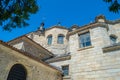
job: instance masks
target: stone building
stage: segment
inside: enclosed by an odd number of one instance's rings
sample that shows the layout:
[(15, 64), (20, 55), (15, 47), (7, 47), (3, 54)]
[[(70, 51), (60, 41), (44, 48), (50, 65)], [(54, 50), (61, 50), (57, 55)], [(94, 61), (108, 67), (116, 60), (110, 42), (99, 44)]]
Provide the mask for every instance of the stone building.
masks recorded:
[[(12, 65), (16, 63), (20, 63), (27, 67), (30, 66), (35, 70), (27, 69), (31, 71), (32, 72), (28, 72), (28, 78), (30, 78), (26, 80), (62, 80), (63, 77), (63, 80), (119, 80), (120, 78), (120, 20), (111, 21), (106, 19), (105, 16), (101, 15), (96, 17), (94, 22), (83, 26), (74, 25), (70, 28), (69, 29), (64, 27), (65, 26), (57, 25), (53, 26), (47, 29), (44, 28), (44, 23), (41, 23), (41, 24), (40, 28), (36, 31), (27, 34), (10, 41), (5, 45), (9, 45), (13, 47), (6, 47), (11, 49), (13, 50), (7, 50), (9, 49), (2, 50), (7, 46), (1, 45), (0, 50), (2, 52), (8, 54), (0, 54), (1, 58), (0, 57), (1, 61), (5, 59), (6, 62), (3, 61), (2, 64), (7, 64), (8, 67), (4, 66), (0, 67), (0, 68), (4, 70), (4, 69), (7, 71), (2, 73), (4, 74), (8, 73), (11, 66)], [(25, 56), (24, 56), (20, 54), (15, 54), (16, 52), (16, 49), (20, 51), (25, 52), (26, 52), (29, 57), (29, 59), (26, 58), (26, 54), (24, 53)], [(12, 55), (16, 58), (15, 59), (10, 57)], [(2, 55), (8, 57), (6, 58), (2, 57)], [(5, 74), (4, 79), (8, 76), (6, 75)], [(6, 63), (11, 61), (11, 64)], [(22, 52), (17, 52), (17, 53), (21, 53)], [(13, 49), (11, 48), (15, 48), (15, 50)], [(35, 79), (32, 78), (35, 77)]]
[[(20, 43), (21, 41), (21, 44), (17, 46), (23, 45), (23, 44), (25, 45), (24, 48), (25, 50), (23, 50), (19, 47), (18, 49), (11, 46), (7, 43), (0, 41), (0, 80), (49, 80), (47, 79), (52, 80), (62, 80), (62, 72), (55, 67), (52, 66), (48, 64), (43, 61), (44, 60), (53, 56), (53, 54), (47, 50), (45, 49), (41, 46), (35, 43), (31, 40), (28, 38), (24, 36), (20, 38), (16, 41), (16, 40), (11, 43), (12, 44), (14, 44), (14, 42)], [(33, 50), (31, 54), (31, 52), (29, 52), (32, 50)], [(36, 49), (38, 50), (34, 51)], [(28, 51), (25, 51), (26, 49)], [(25, 41), (25, 44), (24, 43)], [(29, 46), (30, 45), (32, 46)]]

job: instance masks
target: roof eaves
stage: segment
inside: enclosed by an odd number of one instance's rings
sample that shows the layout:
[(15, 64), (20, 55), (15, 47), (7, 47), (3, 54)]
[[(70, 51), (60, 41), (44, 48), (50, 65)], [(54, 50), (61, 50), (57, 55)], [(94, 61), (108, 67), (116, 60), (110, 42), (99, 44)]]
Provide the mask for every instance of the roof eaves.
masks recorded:
[(6, 43), (1, 40), (0, 39), (0, 44), (1, 44), (11, 49), (16, 51), (21, 54), (34, 60), (40, 63), (42, 63), (42, 64), (47, 66), (60, 72), (61, 72), (61, 71), (50, 65), (45, 62), (42, 61), (35, 57), (31, 55), (26, 52), (19, 50), (18, 49), (13, 47), (14, 46), (10, 46), (10, 45)]
[(95, 23), (91, 23), (87, 25), (82, 26), (75, 30), (70, 32), (68, 32), (67, 36), (73, 35), (74, 34), (80, 31), (87, 30), (85, 29), (93, 28), (99, 26), (103, 27), (107, 26), (106, 23), (98, 22), (100, 23), (96, 22), (93, 22)]
[(46, 49), (47, 48), (42, 47), (42, 46), (31, 39), (29, 38), (25, 35), (21, 36), (8, 42), (6, 43), (10, 44), (15, 41), (21, 39), (27, 38), (27, 39), (40, 47), (45, 50), (50, 54), (48, 55), (54, 56), (54, 54)]
[(34, 43), (39, 46), (45, 50), (50, 54), (48, 55), (54, 56), (54, 54), (53, 53), (49, 51), (45, 48), (31, 39), (26, 36), (23, 36), (28, 39)]
[(45, 31), (55, 28), (65, 29), (68, 30), (66, 27), (60, 26), (54, 25), (56, 26), (53, 26), (45, 30)]
[(109, 24), (115, 24), (120, 23), (120, 19), (112, 21), (110, 20), (106, 20), (106, 23)]

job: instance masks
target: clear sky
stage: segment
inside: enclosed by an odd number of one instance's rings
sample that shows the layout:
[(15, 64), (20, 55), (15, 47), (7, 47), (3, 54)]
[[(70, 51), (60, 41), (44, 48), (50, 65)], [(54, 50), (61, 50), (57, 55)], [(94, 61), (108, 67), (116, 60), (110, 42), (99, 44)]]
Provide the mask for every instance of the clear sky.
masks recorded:
[(115, 20), (120, 18), (120, 14), (115, 14), (108, 11), (108, 4), (104, 2), (102, 1), (104, 0), (37, 0), (38, 2), (37, 4), (39, 5), (40, 9), (37, 13), (38, 14), (31, 15), (30, 20), (27, 22), (30, 24), (29, 26), (24, 28), (14, 29), (10, 32), (4, 31), (0, 28), (0, 40), (7, 41), (11, 40), (15, 38), (23, 35), (30, 32), (35, 31), (36, 31), (38, 27), (39, 27), (41, 22), (44, 21), (45, 23), (45, 28), (48, 28), (55, 25), (59, 22), (61, 22), (61, 25), (66, 27), (70, 27), (75, 24), (81, 26), (91, 23), (89, 22), (94, 22), (94, 20), (96, 16), (101, 14), (105, 15), (108, 20)]

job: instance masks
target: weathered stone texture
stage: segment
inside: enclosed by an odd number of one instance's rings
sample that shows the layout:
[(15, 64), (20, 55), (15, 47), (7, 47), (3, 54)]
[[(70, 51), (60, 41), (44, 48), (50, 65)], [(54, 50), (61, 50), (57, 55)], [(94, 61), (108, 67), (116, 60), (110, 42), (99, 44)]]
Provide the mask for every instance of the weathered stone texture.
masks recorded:
[(62, 61), (51, 63), (50, 64), (60, 67), (63, 65), (69, 65), (69, 75), (70, 77), (66, 79), (66, 78), (63, 77), (64, 80), (119, 80), (120, 72), (120, 50), (112, 51), (104, 53), (102, 49), (103, 48), (107, 46), (111, 45), (110, 39), (110, 35), (112, 34), (116, 35), (118, 40), (117, 42), (120, 42), (119, 40), (120, 34), (119, 36), (120, 31), (119, 25), (109, 25), (109, 30), (105, 27), (98, 26), (94, 28), (89, 29), (87, 30), (91, 33), (90, 34), (92, 45), (88, 47), (83, 48), (79, 48), (79, 32), (78, 32), (74, 34), (69, 36), (69, 52), (71, 52), (71, 60)]
[(41, 45), (41, 46), (46, 47), (46, 39), (44, 35), (35, 35), (34, 33), (34, 37), (33, 40)]
[(116, 24), (109, 24), (109, 32), (108, 30), (109, 35), (112, 35), (113, 34), (117, 36), (117, 42), (120, 42), (120, 23)]
[[(112, 49), (110, 52), (108, 49), (106, 53), (105, 50), (102, 50), (109, 46), (112, 47), (114, 46), (115, 48), (115, 44), (111, 44), (110, 35), (114, 35), (117, 37), (117, 41), (116, 44), (120, 43), (120, 22), (113, 22), (105, 20), (104, 16), (101, 16), (97, 18), (95, 23), (92, 23), (90, 24), (69, 32), (69, 30), (62, 28), (58, 27), (54, 27), (49, 29), (44, 32), (44, 35), (40, 35), (33, 33), (32, 39), (50, 51), (55, 54), (54, 56), (67, 53), (70, 52), (69, 56), (70, 55), (71, 56), (70, 60), (58, 61), (51, 62), (50, 64), (59, 67), (61, 70), (61, 66), (65, 65), (69, 65), (69, 75), (62, 78), (65, 80), (119, 80), (120, 78), (120, 45), (118, 45), (117, 49)], [(84, 33), (86, 32), (90, 32), (91, 41), (92, 45), (87, 47), (81, 48), (79, 46), (79, 35)], [(54, 76), (53, 80), (55, 79), (56, 74), (54, 74), (47, 72), (47, 68), (45, 71), (40, 70), (43, 72), (44, 72), (42, 76), (37, 76), (37, 78), (36, 80), (41, 77), (43, 78), (43, 80), (47, 80), (46, 79), (45, 77), (48, 77), (46, 74), (46, 72), (50, 74), (52, 78)], [(64, 36), (64, 44), (59, 44), (57, 43), (57, 39), (59, 34), (63, 34)], [(50, 35), (52, 35), (52, 43), (51, 45), (47, 45), (47, 37)], [(37, 72), (33, 71), (33, 74), (31, 74), (32, 76), (38, 74)], [(35, 70), (39, 70), (38, 66)], [(42, 77), (44, 74), (47, 76), (43, 77), (45, 78)], [(33, 66), (35, 65), (30, 64)], [(4, 74), (6, 73), (4, 72), (3, 72)], [(15, 45), (18, 46), (20, 45)], [(8, 59), (10, 59), (9, 57)], [(113, 46), (110, 46), (111, 45)], [(13, 61), (14, 63), (14, 60)]]
[[(38, 35), (34, 34), (34, 36), (33, 40), (41, 45), (50, 51), (55, 54), (64, 54), (68, 52), (68, 40), (66, 38), (68, 30), (66, 29), (56, 28), (52, 28), (54, 29), (46, 30), (44, 35)], [(57, 43), (57, 39), (59, 34), (65, 35), (64, 36), (64, 46), (63, 44), (59, 44)], [(47, 37), (50, 35), (52, 35), (52, 44), (50, 45), (47, 44)]]
[(71, 80), (71, 68), (72, 70), (71, 65), (71, 60), (65, 60), (67, 61), (62, 61), (51, 63), (50, 64), (59, 68), (62, 70), (62, 66), (69, 65), (69, 75), (68, 76), (64, 76), (63, 79), (64, 80)]
[(120, 53), (119, 55), (120, 51), (120, 50), (110, 52), (106, 53), (103, 53), (103, 52), (102, 48), (106, 46), (110, 45), (110, 39), (107, 31), (106, 28), (102, 27), (97, 27), (89, 30), (90, 32), (91, 39), (92, 45), (92, 47), (82, 49), (78, 49), (79, 47), (78, 43), (79, 44), (77, 40), (79, 40), (78, 35), (77, 33), (71, 36), (70, 35), (69, 42), (70, 48), (70, 52), (72, 52), (71, 63), (70, 61), (71, 67), (71, 73), (72, 79), (77, 80), (118, 80), (116, 79), (120, 78), (119, 76), (120, 70), (120, 61), (117, 59), (120, 58)]
[(27, 80), (49, 80), (47, 79), (52, 80), (62, 80), (61, 77), (60, 72), (49, 67), (41, 63), (30, 58), (25, 56), (20, 53), (13, 50), (2, 45), (0, 45), (0, 80), (7, 80), (8, 75), (11, 68), (14, 64), (21, 64), (26, 68), (27, 72)]
[(18, 44), (13, 44), (13, 48), (14, 47), (20, 50), (23, 48), (23, 41), (19, 41), (19, 42), (16, 43)]

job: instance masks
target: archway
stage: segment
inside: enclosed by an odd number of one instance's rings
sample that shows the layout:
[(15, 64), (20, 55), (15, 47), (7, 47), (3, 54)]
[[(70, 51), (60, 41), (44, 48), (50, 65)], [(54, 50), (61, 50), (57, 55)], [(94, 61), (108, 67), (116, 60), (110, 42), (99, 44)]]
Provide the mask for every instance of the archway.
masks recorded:
[(8, 76), (7, 80), (26, 80), (26, 76), (27, 74), (26, 70), (24, 66), (20, 64), (16, 64), (11, 67), (13, 68), (11, 68), (9, 73)]

